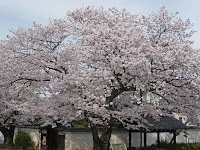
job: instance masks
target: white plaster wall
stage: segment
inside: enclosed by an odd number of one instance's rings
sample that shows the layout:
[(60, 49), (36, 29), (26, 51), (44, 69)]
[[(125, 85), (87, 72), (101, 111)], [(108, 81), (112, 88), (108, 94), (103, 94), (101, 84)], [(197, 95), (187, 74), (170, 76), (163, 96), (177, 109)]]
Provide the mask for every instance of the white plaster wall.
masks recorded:
[(128, 145), (128, 132), (123, 132), (117, 131), (119, 132), (113, 132), (111, 136), (110, 142), (111, 144), (124, 143), (127, 145)]
[[(66, 132), (65, 135), (65, 150), (92, 150), (93, 144), (92, 133), (90, 132)], [(128, 131), (113, 131), (113, 134), (112, 132), (110, 143), (113, 144), (121, 143), (125, 143), (128, 148), (129, 142), (129, 135)], [(140, 147), (140, 132), (132, 132), (132, 138), (131, 143), (132, 147)], [(155, 133), (148, 133), (147, 136), (147, 144), (150, 145), (154, 144), (155, 143), (155, 135), (158, 135)], [(154, 138), (149, 138), (153, 136)], [(143, 138), (143, 133), (142, 136)]]
[[(193, 143), (194, 142), (200, 142), (200, 129), (190, 129), (186, 131), (190, 134), (189, 135), (187, 139), (187, 142)], [(160, 138), (161, 140), (170, 142), (171, 138), (172, 139), (173, 136), (174, 135), (167, 132), (163, 132), (165, 133), (160, 133)], [(186, 138), (184, 136), (184, 130), (181, 130), (183, 131), (179, 134), (181, 135), (178, 135), (176, 139), (177, 143), (186, 143)], [(157, 139), (157, 136), (156, 137)]]
[(174, 113), (173, 114), (174, 118), (178, 119), (179, 121), (179, 117), (182, 117), (182, 122), (185, 124), (187, 121), (187, 117), (180, 114)]
[[(147, 137), (147, 146), (153, 145), (154, 143), (154, 146), (157, 142), (157, 133), (155, 132), (148, 132), (150, 133), (146, 133)], [(160, 132), (160, 140), (163, 141), (170, 141), (173, 136), (173, 135), (167, 132)], [(142, 146), (144, 146), (144, 135), (142, 132)], [(140, 145), (135, 145), (137, 146), (133, 146), (136, 147), (140, 147)]]
[[(143, 138), (143, 133), (141, 136), (141, 133), (139, 132), (132, 132), (131, 135), (132, 139), (131, 137), (131, 143), (132, 147), (140, 147), (141, 143), (140, 141), (141, 137), (142, 136)], [(127, 140), (129, 138), (127, 134)], [(126, 144), (127, 146), (128, 148), (128, 143)]]
[[(193, 143), (194, 142), (200, 142), (200, 129), (190, 129), (186, 131), (190, 134), (189, 135), (187, 139), (187, 142)], [(156, 143), (157, 137), (157, 133), (147, 133), (147, 144), (148, 146)], [(170, 142), (171, 138), (172, 139), (173, 136), (174, 135), (168, 132), (160, 132), (160, 140), (162, 141), (166, 141)], [(178, 135), (176, 139), (177, 143), (186, 143), (186, 138), (184, 136), (184, 130), (179, 134), (181, 135)], [(144, 143), (143, 144), (144, 146)]]
[(92, 150), (93, 142), (92, 136), (91, 132), (66, 132), (65, 135), (65, 150)]
[[(157, 133), (147, 133), (147, 146), (149, 146), (155, 144), (156, 144), (157, 137)], [(143, 141), (143, 146), (144, 144), (144, 139)], [(139, 147), (138, 145), (137, 147)]]
[(173, 134), (172, 133), (166, 132), (161, 132), (160, 135), (160, 141), (166, 141), (170, 142), (171, 138), (172, 140)]
[[(65, 150), (92, 150), (93, 143), (92, 134), (91, 132), (66, 132), (65, 135)], [(129, 140), (129, 136), (128, 131), (113, 131), (113, 133), (110, 140), (111, 144), (124, 143), (125, 143), (127, 147), (129, 146), (128, 142)], [(186, 131), (189, 133), (189, 142), (200, 142), (200, 129), (195, 129), (194, 130), (190, 130)], [(132, 132), (132, 138), (131, 143), (132, 147), (140, 147), (141, 143), (140, 141), (141, 137), (141, 136), (140, 132)], [(147, 145), (149, 146), (153, 144), (156, 144), (157, 137), (157, 133), (147, 133)], [(160, 132), (160, 140), (163, 141), (168, 141), (168, 142), (172, 139), (173, 135), (173, 134), (166, 132)], [(177, 142), (186, 142), (186, 140), (184, 136), (182, 135), (184, 134), (183, 132), (178, 136), (177, 137)], [(144, 135), (142, 132), (142, 144), (144, 147)]]
[(0, 130), (0, 144), (3, 144), (4, 142), (4, 136)]
[[(187, 130), (187, 131), (189, 134), (188, 139), (187, 137), (187, 142), (193, 143), (194, 142), (200, 142), (200, 129), (189, 129), (191, 130)], [(177, 142), (184, 143), (186, 142), (186, 138), (184, 136), (184, 132), (183, 132), (178, 136), (177, 137)]]
[(31, 138), (34, 142), (35, 143), (35, 147), (39, 150), (41, 149), (40, 146), (41, 148), (40, 142), (41, 144), (41, 137), (40, 130), (39, 129), (35, 129), (23, 128), (15, 128), (14, 135), (14, 141), (15, 139), (15, 138), (19, 130), (22, 131), (23, 131), (29, 134)]

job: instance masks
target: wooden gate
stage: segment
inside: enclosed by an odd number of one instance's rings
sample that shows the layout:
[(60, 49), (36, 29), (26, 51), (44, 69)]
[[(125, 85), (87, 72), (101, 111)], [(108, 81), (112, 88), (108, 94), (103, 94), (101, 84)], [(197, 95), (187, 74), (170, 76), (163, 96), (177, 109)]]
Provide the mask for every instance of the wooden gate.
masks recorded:
[(57, 145), (57, 150), (65, 150), (65, 135), (58, 135), (58, 139), (56, 140), (58, 140)]

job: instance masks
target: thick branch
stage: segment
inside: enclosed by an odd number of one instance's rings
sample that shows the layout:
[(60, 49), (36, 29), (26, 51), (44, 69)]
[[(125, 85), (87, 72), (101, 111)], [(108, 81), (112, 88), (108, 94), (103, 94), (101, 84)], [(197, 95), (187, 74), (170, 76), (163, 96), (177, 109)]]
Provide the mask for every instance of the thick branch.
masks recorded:
[(30, 81), (41, 82), (46, 81), (50, 81), (50, 79), (34, 79), (28, 78), (24, 77), (26, 78), (19, 78), (11, 82), (10, 81), (10, 85), (11, 85), (19, 81), (25, 80)]
[(14, 111), (4, 120), (4, 124), (6, 124), (9, 119), (14, 116), (17, 112), (18, 111)]

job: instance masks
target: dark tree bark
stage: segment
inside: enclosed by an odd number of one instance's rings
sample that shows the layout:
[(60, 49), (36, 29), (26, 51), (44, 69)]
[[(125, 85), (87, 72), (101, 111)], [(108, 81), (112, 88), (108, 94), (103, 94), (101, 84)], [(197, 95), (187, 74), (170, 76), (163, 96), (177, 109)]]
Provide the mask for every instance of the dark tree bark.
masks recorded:
[(101, 150), (102, 148), (102, 143), (99, 137), (97, 128), (95, 127), (97, 126), (92, 126), (91, 129), (92, 129), (93, 141), (93, 150)]
[(4, 136), (4, 145), (12, 145), (13, 143), (14, 129), (16, 128), (13, 126), (11, 126), (7, 128), (3, 127), (0, 127), (0, 130)]
[(105, 125), (104, 127), (103, 125), (102, 133), (101, 137), (99, 137), (97, 128), (95, 127), (97, 126), (93, 126), (91, 127), (92, 131), (94, 145), (93, 146), (93, 150), (109, 150), (110, 144), (110, 139), (112, 132), (112, 126)]
[(181, 135), (179, 134), (183, 131), (181, 130), (176, 130), (176, 131), (173, 135), (172, 139), (170, 140), (170, 144), (173, 144), (175, 138), (179, 135)]
[(54, 129), (50, 127), (48, 128), (47, 129), (47, 140), (48, 150), (56, 150), (57, 148), (57, 142), (58, 132), (54, 127)]

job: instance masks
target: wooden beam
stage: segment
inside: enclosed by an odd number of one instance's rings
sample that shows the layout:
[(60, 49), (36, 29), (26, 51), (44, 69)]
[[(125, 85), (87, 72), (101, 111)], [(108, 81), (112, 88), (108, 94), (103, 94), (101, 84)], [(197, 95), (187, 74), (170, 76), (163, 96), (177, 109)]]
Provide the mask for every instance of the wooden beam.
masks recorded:
[(140, 145), (141, 149), (143, 145), (142, 142), (143, 144), (142, 136), (142, 132), (140, 132)]
[(131, 150), (131, 141), (132, 137), (131, 134), (131, 130), (129, 130), (129, 150)]
[(157, 140), (158, 148), (160, 148), (160, 132), (158, 130), (157, 135)]
[(146, 149), (147, 145), (147, 132), (144, 132), (144, 146)]
[(176, 150), (176, 129), (173, 133), (174, 139), (174, 150)]

